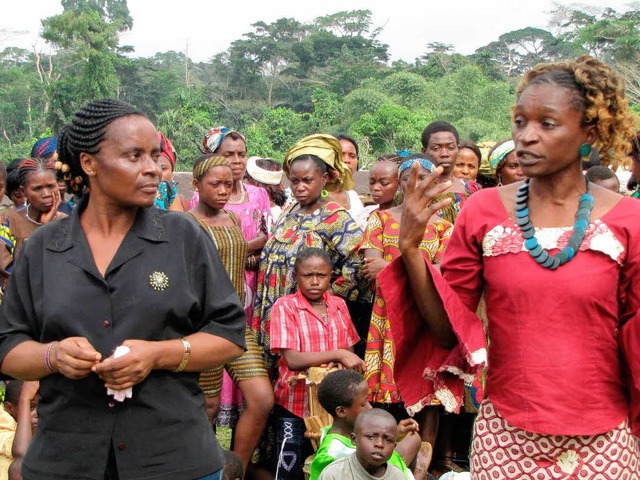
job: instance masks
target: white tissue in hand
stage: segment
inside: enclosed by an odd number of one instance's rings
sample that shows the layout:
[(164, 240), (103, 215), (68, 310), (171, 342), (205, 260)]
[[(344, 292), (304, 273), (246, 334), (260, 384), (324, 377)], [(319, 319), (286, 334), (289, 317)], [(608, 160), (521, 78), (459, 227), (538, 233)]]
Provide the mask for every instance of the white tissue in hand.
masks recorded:
[[(124, 390), (114, 390), (110, 388), (107, 389), (107, 395), (113, 395), (114, 400), (121, 402), (128, 398), (132, 398), (132, 388), (130, 387)], [(130, 352), (130, 348), (126, 346), (121, 345), (116, 348), (113, 355), (114, 359), (124, 356)]]

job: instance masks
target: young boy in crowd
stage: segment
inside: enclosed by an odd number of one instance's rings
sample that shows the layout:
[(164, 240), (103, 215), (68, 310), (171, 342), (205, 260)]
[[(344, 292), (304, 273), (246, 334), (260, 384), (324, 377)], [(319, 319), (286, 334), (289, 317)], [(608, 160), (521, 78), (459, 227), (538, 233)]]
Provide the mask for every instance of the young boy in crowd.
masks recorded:
[[(274, 386), (275, 403), (274, 420), (281, 423), (285, 420), (290, 424), (298, 424), (293, 430), (304, 432), (303, 417), (308, 415), (308, 399), (303, 372), (309, 368), (330, 364), (339, 365), (343, 368), (362, 372), (365, 367), (364, 361), (353, 353), (353, 346), (360, 340), (349, 314), (345, 301), (339, 297), (328, 293), (331, 284), (332, 264), (330, 257), (323, 249), (307, 248), (298, 253), (294, 268), (294, 276), (298, 291), (278, 299), (272, 307), (270, 331), (272, 352), (280, 356), (277, 367), (278, 377)], [(300, 459), (295, 466), (287, 465), (287, 473), (295, 472), (287, 478), (299, 478), (302, 473), (301, 466), (305, 458), (313, 452), (309, 439), (295, 438), (300, 450), (289, 456)], [(284, 465), (282, 459), (278, 456), (277, 465)]]
[(21, 466), (22, 460), (25, 455), (30, 443), (38, 421), (37, 410), (36, 410), (39, 399), (39, 381), (23, 381), (12, 380), (8, 386), (19, 388), (19, 396), (15, 412), (15, 417), (17, 425), (11, 451), (13, 459), (9, 467), (8, 474), (9, 480), (21, 480)]
[(398, 429), (395, 419), (390, 413), (382, 409), (368, 409), (360, 413), (356, 419), (353, 432), (351, 436), (355, 449), (355, 453), (335, 461), (324, 469), (320, 476), (320, 480), (367, 480), (371, 479), (392, 480), (404, 480), (405, 476), (398, 467), (389, 463), (390, 458), (394, 452), (397, 443)]
[[(339, 370), (327, 374), (318, 387), (318, 400), (323, 408), (333, 416), (333, 424), (323, 429), (321, 443), (311, 464), (310, 480), (318, 480), (323, 470), (334, 461), (353, 454), (356, 448), (352, 440), (356, 419), (361, 413), (372, 408), (367, 399), (368, 394), (366, 381), (362, 375), (354, 371), (344, 370)], [(413, 419), (402, 420), (398, 428), (402, 439), (390, 456), (389, 463), (397, 467), (403, 474), (405, 479), (414, 479), (413, 473), (407, 468), (407, 463), (411, 463), (418, 454), (421, 447), (421, 441), (418, 432), (417, 424)], [(428, 464), (416, 470), (416, 478), (426, 478)]]
[(586, 172), (585, 176), (591, 182), (616, 193), (620, 193), (620, 182), (616, 174), (610, 168), (599, 165), (588, 168)]

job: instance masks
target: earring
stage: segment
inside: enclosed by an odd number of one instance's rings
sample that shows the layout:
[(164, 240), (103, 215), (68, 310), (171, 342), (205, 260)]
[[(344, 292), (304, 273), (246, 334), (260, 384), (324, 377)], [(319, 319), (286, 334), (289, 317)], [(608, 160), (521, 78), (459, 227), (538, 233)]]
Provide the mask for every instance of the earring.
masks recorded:
[(329, 194), (329, 192), (325, 189), (323, 187), (323, 189), (320, 194), (321, 198), (327, 198)]
[(582, 159), (582, 161), (588, 161), (592, 150), (592, 145), (588, 143), (584, 143), (580, 146), (579, 150), (579, 154)]
[(399, 189), (395, 192), (393, 200), (394, 201), (394, 205), (397, 206), (401, 205), (403, 202), (403, 193), (401, 189)]

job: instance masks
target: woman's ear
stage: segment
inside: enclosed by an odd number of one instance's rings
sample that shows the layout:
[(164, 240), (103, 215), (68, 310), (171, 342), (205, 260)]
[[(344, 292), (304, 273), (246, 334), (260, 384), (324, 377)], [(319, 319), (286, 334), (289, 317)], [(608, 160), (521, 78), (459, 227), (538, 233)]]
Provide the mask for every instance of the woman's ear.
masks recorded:
[(193, 189), (195, 192), (199, 192), (199, 184), (198, 180), (194, 179), (193, 179), (192, 183), (193, 187)]
[(595, 141), (597, 137), (597, 127), (594, 123), (593, 125), (588, 125), (586, 128), (586, 141), (592, 145)]
[(79, 158), (79, 162), (82, 169), (86, 175), (91, 176), (95, 175), (97, 167), (97, 161), (94, 155), (85, 152), (81, 152)]

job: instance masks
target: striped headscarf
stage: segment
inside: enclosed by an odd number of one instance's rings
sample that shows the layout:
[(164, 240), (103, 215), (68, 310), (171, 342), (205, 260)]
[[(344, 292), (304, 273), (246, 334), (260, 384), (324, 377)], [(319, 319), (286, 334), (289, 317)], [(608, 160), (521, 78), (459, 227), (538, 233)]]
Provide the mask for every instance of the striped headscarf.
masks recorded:
[(297, 158), (306, 155), (313, 155), (319, 157), (329, 168), (338, 171), (338, 178), (330, 183), (327, 183), (326, 189), (330, 191), (342, 190), (353, 190), (355, 185), (350, 170), (342, 159), (342, 148), (338, 139), (331, 135), (323, 134), (315, 134), (303, 138), (287, 151), (282, 165), (285, 173), (289, 178), (289, 171), (291, 163)]
[(497, 171), (500, 164), (505, 157), (515, 149), (515, 145), (513, 140), (509, 140), (495, 148), (489, 157), (489, 164), (491, 168), (494, 172)]
[(193, 171), (193, 178), (196, 180), (200, 180), (205, 173), (210, 169), (217, 166), (229, 166), (229, 161), (227, 158), (210, 154), (211, 155), (205, 155), (199, 158), (197, 162), (194, 164)]

